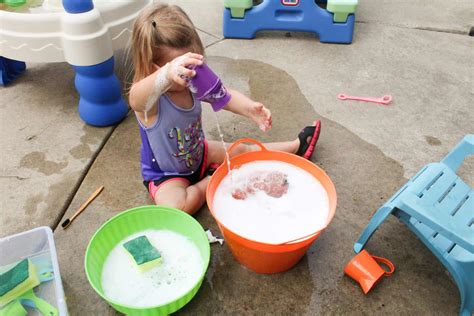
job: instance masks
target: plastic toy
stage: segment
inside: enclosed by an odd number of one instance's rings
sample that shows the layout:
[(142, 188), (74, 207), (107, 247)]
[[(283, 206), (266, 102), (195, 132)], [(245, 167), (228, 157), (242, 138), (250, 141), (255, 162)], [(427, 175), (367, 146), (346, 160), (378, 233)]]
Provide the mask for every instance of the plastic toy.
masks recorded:
[[(370, 254), (364, 249), (353, 258), (351, 260), (344, 269), (345, 274), (349, 276), (359, 283), (365, 295), (380, 281), (382, 277), (391, 276), (395, 270), (393, 263), (386, 258), (374, 256)], [(384, 270), (379, 264), (380, 262), (389, 268), (389, 271)]]
[(122, 120), (128, 111), (128, 107), (122, 97), (120, 84), (114, 73), (114, 62), (113, 51), (125, 47), (129, 39), (133, 22), (140, 10), (151, 2), (151, 0), (122, 1), (98, 0), (94, 3), (90, 0), (62, 0), (62, 6), (60, 0), (44, 0), (42, 11), (33, 9), (14, 12), (0, 10), (0, 18), (2, 26), (0, 30), (0, 51), (2, 56), (0, 60), (0, 84), (5, 85), (9, 83), (25, 69), (24, 62), (61, 62), (66, 61), (73, 66), (76, 73), (75, 84), (80, 95), (79, 106), (79, 113), (82, 119), (89, 124), (97, 126), (106, 126), (114, 124)]
[(263, 0), (263, 2), (254, 6), (252, 0), (224, 0), (223, 35), (227, 38), (242, 38), (249, 39), (254, 38), (257, 32), (263, 30), (278, 30), (303, 31), (315, 33), (319, 38), (321, 42), (330, 43), (344, 43), (348, 44), (352, 42), (354, 25), (355, 19), (354, 14), (359, 0), (327, 0), (326, 10), (315, 2), (323, 2), (324, 0), (317, 1), (313, 0)]
[(207, 64), (203, 64), (194, 68), (196, 74), (189, 82), (191, 90), (195, 93), (197, 99), (210, 103), (214, 111), (216, 112), (222, 109), (230, 102), (231, 96), (227, 91), (220, 79), (208, 66)]
[(458, 177), (456, 173), (466, 156), (474, 154), (474, 134), (469, 134), (439, 163), (429, 164), (423, 168), (384, 204), (374, 215), (354, 246), (354, 252), (359, 253), (380, 224), (391, 214), (395, 215), (414, 232), (450, 272), (459, 288), (461, 299), (460, 315), (469, 316), (474, 310), (474, 191)]
[(353, 100), (358, 101), (369, 102), (387, 105), (388, 104), (394, 99), (391, 95), (384, 95), (383, 97), (379, 98), (364, 97), (350, 96), (342, 93), (338, 95), (338, 99), (343, 100)]
[(23, 62), (14, 60), (0, 56), (0, 85), (6, 85), (13, 81), (16, 77), (20, 75), (24, 72), (26, 68), (26, 64)]

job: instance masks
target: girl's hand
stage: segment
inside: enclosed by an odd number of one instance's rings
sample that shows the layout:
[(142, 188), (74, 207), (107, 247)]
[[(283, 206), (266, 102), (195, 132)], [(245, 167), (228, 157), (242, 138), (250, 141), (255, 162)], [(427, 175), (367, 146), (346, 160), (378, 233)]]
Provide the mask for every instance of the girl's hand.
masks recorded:
[(166, 77), (170, 82), (175, 83), (186, 88), (187, 84), (185, 77), (191, 78), (195, 76), (195, 71), (187, 68), (187, 66), (194, 65), (203, 65), (203, 56), (199, 54), (191, 53), (189, 52), (172, 60), (172, 61), (165, 65), (166, 69)]
[(267, 108), (261, 103), (257, 102), (253, 102), (250, 107), (248, 117), (254, 121), (256, 123), (257, 123), (260, 129), (265, 132), (271, 129), (272, 125), (272, 118), (270, 110)]

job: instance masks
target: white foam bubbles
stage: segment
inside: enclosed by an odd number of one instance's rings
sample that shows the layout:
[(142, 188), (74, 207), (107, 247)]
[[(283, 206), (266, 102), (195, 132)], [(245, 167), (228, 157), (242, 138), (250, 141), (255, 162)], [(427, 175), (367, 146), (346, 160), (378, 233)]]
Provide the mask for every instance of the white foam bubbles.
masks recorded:
[[(278, 244), (294, 240), (311, 234), (323, 228), (326, 224), (329, 212), (329, 202), (327, 193), (319, 181), (309, 173), (300, 168), (284, 162), (276, 161), (255, 161), (244, 165), (232, 171), (232, 184), (229, 175), (224, 178), (215, 193), (213, 204), (213, 210), (216, 216), (223, 225), (235, 233), (246, 238), (256, 241), (272, 244)], [(260, 172), (276, 172), (287, 174), (288, 186), (288, 192), (279, 198), (271, 197), (262, 191), (258, 191), (243, 200), (237, 200), (232, 197), (233, 190), (240, 185), (245, 185), (252, 176)]]
[[(202, 273), (204, 264), (198, 248), (193, 242), (184, 236), (168, 230), (146, 230), (129, 236), (120, 242), (110, 253), (105, 261), (102, 273), (102, 286), (105, 296), (118, 303), (134, 307), (150, 307), (165, 304), (184, 295), (196, 285)], [(142, 235), (146, 236), (152, 245), (160, 251), (163, 259), (160, 265), (146, 272), (142, 273), (137, 270), (129, 256), (124, 250), (123, 245), (126, 242)]]

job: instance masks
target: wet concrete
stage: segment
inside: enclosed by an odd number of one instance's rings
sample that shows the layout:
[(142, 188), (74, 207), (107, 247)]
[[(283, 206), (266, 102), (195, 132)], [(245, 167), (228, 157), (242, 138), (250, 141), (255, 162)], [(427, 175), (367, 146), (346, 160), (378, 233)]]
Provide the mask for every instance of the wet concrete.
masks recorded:
[(36, 170), (45, 175), (58, 174), (67, 166), (68, 162), (66, 161), (57, 162), (51, 161), (46, 159), (45, 153), (41, 152), (31, 152), (23, 157), (20, 162), (20, 167), (30, 169)]
[(435, 137), (431, 136), (427, 136), (425, 135), (426, 142), (430, 145), (435, 146), (440, 146), (442, 144), (440, 140)]
[(0, 237), (45, 225), (53, 228), (66, 207), (85, 170), (106, 137), (111, 132), (111, 128), (94, 128), (86, 126), (79, 117), (77, 111), (78, 97), (74, 87), (74, 74), (70, 66), (64, 63), (54, 64), (28, 64), (26, 72), (8, 87), (0, 87), (0, 126), (1, 136), (0, 193), (1, 216), (0, 221)]
[[(381, 312), (391, 314), (456, 314), (459, 302), (457, 290), (442, 266), (416, 238), (394, 218), (390, 218), (374, 236), (368, 246), (368, 250), (376, 255), (389, 257), (398, 268), (394, 276), (382, 282), (366, 297), (355, 283), (342, 274), (343, 267), (353, 255), (352, 248), (354, 242), (376, 209), (405, 181), (402, 167), (379, 150), (338, 124), (318, 114), (300, 91), (295, 80), (284, 71), (264, 63), (248, 60), (235, 60), (219, 57), (209, 57), (213, 69), (224, 70), (228, 85), (248, 93), (255, 99), (271, 105), (275, 127), (267, 134), (262, 134), (250, 121), (229, 113), (218, 112), (227, 142), (248, 136), (267, 141), (294, 139), (301, 128), (318, 118), (322, 120), (322, 134), (312, 161), (323, 168), (333, 180), (338, 193), (338, 205), (335, 218), (329, 227), (316, 241), (295, 268), (285, 273), (267, 276), (254, 273), (237, 263), (226, 246), (213, 245), (211, 261), (203, 286), (194, 299), (178, 313), (185, 314), (372, 314)], [(139, 176), (139, 138), (135, 118), (131, 116), (118, 127), (93, 164), (64, 218), (70, 217), (77, 207), (100, 185), (105, 185), (104, 193), (65, 231), (57, 229), (55, 235), (65, 289), (71, 314), (96, 315), (107, 315), (115, 313), (90, 287), (83, 271), (84, 253), (90, 238), (103, 222), (125, 209), (151, 203)], [(208, 139), (218, 139), (212, 111), (205, 105), (203, 118)], [(195, 217), (201, 224), (217, 234), (218, 229), (206, 206)], [(263, 79), (261, 73), (267, 74)]]

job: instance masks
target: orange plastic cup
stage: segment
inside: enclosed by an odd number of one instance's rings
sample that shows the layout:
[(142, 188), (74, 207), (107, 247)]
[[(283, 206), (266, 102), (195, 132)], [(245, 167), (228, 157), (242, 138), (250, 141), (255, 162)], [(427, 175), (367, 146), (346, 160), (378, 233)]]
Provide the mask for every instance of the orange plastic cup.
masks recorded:
[(328, 195), (329, 203), (329, 213), (325, 227), (309, 235), (280, 244), (269, 244), (251, 240), (237, 234), (223, 225), (215, 214), (213, 207), (214, 195), (221, 182), (228, 173), (227, 165), (225, 161), (216, 171), (211, 178), (207, 188), (207, 203), (212, 214), (216, 221), (223, 236), (235, 259), (243, 265), (252, 270), (258, 273), (269, 274), (282, 272), (291, 269), (304, 255), (308, 249), (315, 240), (323, 231), (333, 218), (336, 210), (337, 198), (335, 187), (328, 175), (320, 168), (308, 160), (296, 155), (277, 151), (269, 151), (259, 142), (253, 139), (245, 138), (237, 141), (229, 147), (228, 152), (232, 152), (235, 147), (242, 143), (252, 143), (260, 147), (260, 150), (250, 152), (235, 156), (230, 161), (231, 169), (237, 168), (244, 164), (256, 161), (274, 160), (288, 163), (301, 168), (309, 173), (322, 184)]
[[(367, 294), (374, 286), (377, 283), (385, 276), (390, 276), (396, 270), (392, 262), (385, 258), (370, 255), (365, 249), (358, 254), (348, 263), (344, 269), (345, 274), (349, 276), (359, 283), (364, 293)], [(389, 271), (384, 270), (379, 264), (379, 262), (385, 265), (389, 268)]]

